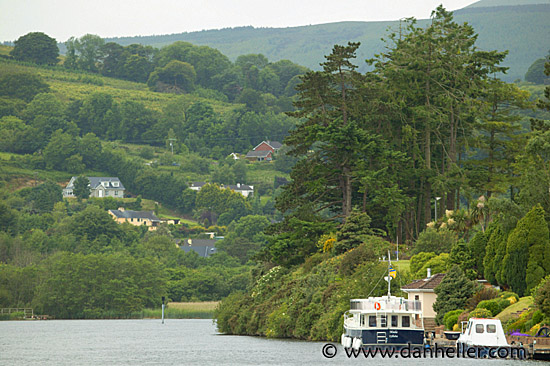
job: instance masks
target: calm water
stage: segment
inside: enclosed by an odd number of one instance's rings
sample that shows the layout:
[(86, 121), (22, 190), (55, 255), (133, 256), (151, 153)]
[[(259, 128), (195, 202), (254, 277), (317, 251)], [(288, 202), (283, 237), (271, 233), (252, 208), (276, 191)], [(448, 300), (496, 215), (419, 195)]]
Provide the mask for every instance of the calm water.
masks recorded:
[(163, 326), (160, 320), (68, 320), (0, 322), (0, 365), (202, 365), (353, 365), (365, 364), (378, 365), (434, 365), (457, 366), (480, 365), (490, 362), (499, 366), (509, 365), (542, 366), (540, 362), (500, 360), (431, 359), (414, 360), (392, 359), (348, 359), (342, 348), (338, 345), (336, 357), (329, 359), (323, 357), (321, 350), (326, 343), (267, 339), (256, 337), (230, 336), (218, 334), (211, 320), (176, 320), (168, 319)]

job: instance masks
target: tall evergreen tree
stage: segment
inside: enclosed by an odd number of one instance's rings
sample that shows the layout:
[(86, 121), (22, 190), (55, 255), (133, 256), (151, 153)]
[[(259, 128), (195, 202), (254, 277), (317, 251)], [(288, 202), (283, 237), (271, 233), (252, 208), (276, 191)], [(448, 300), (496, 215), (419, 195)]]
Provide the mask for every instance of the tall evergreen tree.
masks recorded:
[(450, 311), (464, 308), (469, 298), (475, 293), (476, 287), (475, 282), (468, 280), (464, 273), (458, 265), (454, 265), (447, 273), (439, 285), (434, 290), (437, 296), (436, 302), (433, 305), (433, 310), (437, 312), (436, 320), (438, 324), (441, 324), (443, 319), (444, 314)]
[(513, 291), (522, 296), (527, 293), (537, 285), (546, 274), (550, 273), (550, 254), (549, 233), (548, 225), (544, 218), (544, 211), (540, 205), (534, 207), (518, 222), (517, 227), (513, 230), (508, 239), (506, 253), (502, 264), (503, 278)]

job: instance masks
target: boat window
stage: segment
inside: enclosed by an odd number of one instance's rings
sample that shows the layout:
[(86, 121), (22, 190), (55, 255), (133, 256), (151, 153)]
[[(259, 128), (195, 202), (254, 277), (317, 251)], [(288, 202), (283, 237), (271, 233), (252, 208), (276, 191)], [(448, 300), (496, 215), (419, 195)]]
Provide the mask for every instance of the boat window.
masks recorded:
[(385, 315), (381, 315), (381, 322), (380, 326), (382, 327), (386, 327), (387, 325), (387, 316)]
[(398, 327), (398, 316), (396, 315), (392, 315), (391, 318), (391, 326), (394, 327)]
[(488, 324), (487, 327), (487, 333), (496, 333), (496, 325), (492, 324)]
[(410, 317), (408, 316), (402, 316), (402, 327), (410, 327)]
[(484, 328), (483, 324), (477, 324), (476, 327), (476, 333), (484, 333)]
[(372, 315), (370, 316), (369, 317), (369, 327), (376, 327), (377, 323), (376, 320), (376, 316)]

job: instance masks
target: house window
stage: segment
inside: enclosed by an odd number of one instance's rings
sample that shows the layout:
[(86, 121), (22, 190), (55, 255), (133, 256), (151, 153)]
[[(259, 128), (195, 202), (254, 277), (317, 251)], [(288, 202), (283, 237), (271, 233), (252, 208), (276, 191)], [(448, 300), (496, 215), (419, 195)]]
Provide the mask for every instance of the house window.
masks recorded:
[(391, 326), (394, 327), (398, 327), (398, 316), (396, 315), (392, 315), (391, 318)]
[(115, 189), (114, 194), (116, 196), (120, 195), (119, 194), (119, 191), (116, 191)]
[(403, 327), (410, 327), (410, 317), (408, 316), (402, 316), (402, 322), (401, 320), (402, 326)]
[(417, 300), (419, 300), (419, 295), (415, 295), (415, 300), (419, 301)]
[(112, 182), (113, 187), (119, 187), (119, 183), (117, 182)]
[(476, 333), (484, 333), (484, 328), (483, 324), (477, 324), (476, 327)]
[(376, 327), (377, 323), (376, 318), (376, 316), (369, 316), (369, 327)]

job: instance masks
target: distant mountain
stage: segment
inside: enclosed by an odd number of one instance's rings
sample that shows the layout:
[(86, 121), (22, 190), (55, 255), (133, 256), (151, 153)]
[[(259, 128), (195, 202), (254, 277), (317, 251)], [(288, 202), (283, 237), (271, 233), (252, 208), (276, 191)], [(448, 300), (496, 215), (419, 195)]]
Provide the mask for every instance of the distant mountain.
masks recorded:
[[(319, 64), (324, 61), (324, 55), (329, 54), (334, 44), (345, 44), (350, 41), (361, 41), (361, 46), (358, 52), (358, 63), (361, 71), (365, 71), (367, 67), (364, 60), (383, 50), (384, 43), (380, 40), (388, 34), (388, 29), (399, 32), (400, 21), (388, 22), (343, 22), (287, 28), (264, 28), (244, 27), (156, 36), (113, 38), (107, 40), (125, 45), (136, 43), (161, 47), (177, 41), (185, 41), (199, 45), (206, 45), (217, 49), (233, 60), (240, 55), (252, 53), (262, 53), (271, 61), (286, 59), (314, 69), (319, 69)], [(477, 47), (484, 50), (510, 51), (505, 63), (511, 69), (503, 79), (510, 81), (523, 78), (529, 66), (536, 60), (548, 54), (550, 47), (550, 0), (483, 0), (454, 12), (456, 22), (467, 22), (473, 26), (479, 35)], [(419, 20), (419, 25), (426, 24), (428, 20)]]

